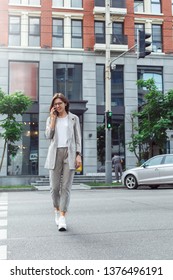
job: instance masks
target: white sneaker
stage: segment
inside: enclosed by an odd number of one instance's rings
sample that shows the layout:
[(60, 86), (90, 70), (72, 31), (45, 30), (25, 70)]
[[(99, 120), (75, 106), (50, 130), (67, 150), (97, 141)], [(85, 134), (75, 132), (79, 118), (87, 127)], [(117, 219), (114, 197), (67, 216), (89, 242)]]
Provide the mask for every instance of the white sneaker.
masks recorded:
[(113, 183), (117, 183), (117, 180), (114, 180)]
[(55, 222), (58, 227), (59, 224), (59, 211), (55, 210)]
[(59, 219), (59, 223), (58, 227), (59, 231), (66, 231), (67, 227), (66, 225), (66, 221), (64, 216), (60, 216)]

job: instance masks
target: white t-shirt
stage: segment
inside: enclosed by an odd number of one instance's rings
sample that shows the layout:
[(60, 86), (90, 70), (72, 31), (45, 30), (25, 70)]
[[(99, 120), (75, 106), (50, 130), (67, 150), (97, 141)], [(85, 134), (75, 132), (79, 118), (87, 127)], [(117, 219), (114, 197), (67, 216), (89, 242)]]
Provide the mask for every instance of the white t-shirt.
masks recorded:
[(67, 143), (68, 137), (67, 138), (68, 132), (68, 114), (66, 117), (60, 118), (58, 116), (57, 121), (56, 127), (58, 135), (57, 138), (57, 146), (58, 148), (63, 147), (67, 147)]

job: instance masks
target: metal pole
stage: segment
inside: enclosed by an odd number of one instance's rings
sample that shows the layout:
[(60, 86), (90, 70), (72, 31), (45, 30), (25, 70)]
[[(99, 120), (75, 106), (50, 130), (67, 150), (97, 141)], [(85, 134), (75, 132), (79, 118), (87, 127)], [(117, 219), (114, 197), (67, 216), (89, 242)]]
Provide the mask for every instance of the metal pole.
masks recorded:
[[(105, 105), (106, 109), (105, 111), (111, 111), (111, 81), (110, 62), (110, 27), (111, 29), (110, 20), (110, 0), (105, 0), (106, 16), (106, 53), (105, 72), (105, 87), (106, 103)], [(105, 164), (106, 177), (105, 179), (106, 183), (112, 183), (112, 135), (111, 137), (112, 132), (110, 128), (109, 130), (106, 125), (105, 130), (105, 134), (106, 148), (105, 155), (106, 159)], [(106, 116), (106, 112), (105, 113), (105, 118)]]

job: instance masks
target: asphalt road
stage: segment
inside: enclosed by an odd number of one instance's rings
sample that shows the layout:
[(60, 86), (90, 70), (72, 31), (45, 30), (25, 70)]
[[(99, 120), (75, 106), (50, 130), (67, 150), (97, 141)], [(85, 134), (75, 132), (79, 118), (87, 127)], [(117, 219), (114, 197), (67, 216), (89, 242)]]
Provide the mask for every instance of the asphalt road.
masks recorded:
[[(171, 189), (159, 189), (155, 190), (147, 189), (130, 190), (126, 189), (86, 190), (73, 190), (69, 212), (67, 218), (67, 222), (68, 228), (67, 232), (59, 232), (54, 222), (54, 213), (49, 192), (45, 191), (10, 192), (7, 194), (0, 193), (0, 209), (0, 248), (6, 251), (6, 258), (9, 260), (64, 260), (133, 260), (173, 260), (173, 188)], [(6, 212), (7, 224), (5, 224), (5, 212)]]

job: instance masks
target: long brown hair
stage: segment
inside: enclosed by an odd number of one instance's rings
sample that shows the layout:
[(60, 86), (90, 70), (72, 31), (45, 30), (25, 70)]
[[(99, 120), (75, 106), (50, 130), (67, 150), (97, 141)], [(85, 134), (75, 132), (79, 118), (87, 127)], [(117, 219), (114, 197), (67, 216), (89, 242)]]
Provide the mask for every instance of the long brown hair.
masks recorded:
[(54, 103), (55, 99), (59, 98), (60, 99), (66, 104), (65, 109), (65, 110), (67, 113), (68, 115), (69, 109), (69, 100), (61, 93), (55, 93), (52, 99), (50, 107), (50, 112), (51, 110), (54, 105)]

